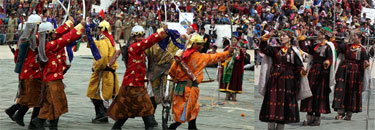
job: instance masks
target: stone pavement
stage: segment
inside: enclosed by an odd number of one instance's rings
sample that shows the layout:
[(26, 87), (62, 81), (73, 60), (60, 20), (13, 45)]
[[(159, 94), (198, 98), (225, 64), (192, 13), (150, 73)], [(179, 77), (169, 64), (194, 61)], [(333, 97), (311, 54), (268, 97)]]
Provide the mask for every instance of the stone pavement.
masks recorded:
[[(237, 96), (237, 102), (227, 102), (223, 105), (217, 105), (213, 104), (217, 101), (218, 82), (204, 83), (200, 84), (200, 95), (199, 100), (201, 107), (199, 115), (197, 119), (197, 125), (200, 130), (212, 130), (210, 129), (224, 130), (236, 129), (243, 130), (250, 130), (254, 129), (253, 124), (255, 118), (253, 106), (254, 98), (254, 83), (254, 71), (245, 71), (243, 90), (243, 94)], [(64, 82), (66, 85), (65, 91), (68, 99), (69, 112), (65, 114), (60, 118), (59, 125), (59, 129), (64, 130), (101, 130), (110, 129), (115, 121), (110, 119), (110, 124), (92, 124), (91, 119), (94, 115), (94, 107), (89, 98), (86, 97), (86, 92), (91, 73), (92, 59), (90, 55), (82, 55), (74, 58), (71, 68), (65, 76)], [(14, 73), (14, 64), (13, 59), (3, 56), (3, 59), (0, 59), (0, 78), (2, 82), (0, 82), (0, 130), (19, 130), (26, 129), (29, 123), (31, 114), (31, 108), (25, 116), (25, 127), (18, 126), (15, 122), (11, 121), (9, 117), (4, 112), (4, 110), (14, 103), (14, 99), (17, 89), (18, 81), (16, 73)], [(141, 118), (137, 118), (133, 119), (129, 119), (122, 128), (124, 129), (141, 130), (145, 128)], [(124, 63), (119, 60), (119, 68), (117, 72), (121, 84), (125, 69)], [(156, 120), (160, 123), (156, 130), (161, 130), (161, 112), (162, 108), (160, 104), (156, 111)], [(207, 68), (209, 74), (212, 78), (216, 78), (216, 68)], [(225, 97), (225, 93), (220, 93), (220, 101), (223, 101)], [(180, 126), (179, 129), (187, 129), (187, 123)], [(205, 74), (205, 79), (209, 79), (206, 73)], [(250, 83), (249, 78), (253, 78)], [(245, 117), (240, 116), (244, 113)], [(7, 50), (3, 48), (2, 50)]]

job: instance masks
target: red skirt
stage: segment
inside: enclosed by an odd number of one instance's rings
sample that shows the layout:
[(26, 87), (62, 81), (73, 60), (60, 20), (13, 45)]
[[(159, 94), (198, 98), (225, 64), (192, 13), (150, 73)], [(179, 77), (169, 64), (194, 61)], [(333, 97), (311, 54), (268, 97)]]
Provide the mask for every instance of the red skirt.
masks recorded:
[(331, 113), (330, 108), (329, 95), (331, 91), (329, 85), (330, 73), (329, 69), (325, 70), (322, 64), (314, 64), (308, 76), (309, 81), (310, 89), (312, 92), (312, 97), (305, 99), (301, 101), (300, 111), (303, 112), (315, 112), (325, 114)]
[(295, 77), (294, 70), (295, 69), (282, 67), (278, 68), (274, 67), (266, 83), (266, 90), (261, 109), (259, 117), (259, 120), (265, 122), (273, 122), (285, 124), (290, 123), (295, 123), (299, 122), (300, 118), (299, 117), (299, 113), (298, 104), (296, 96), (299, 88), (300, 88), (299, 81), (299, 77)]
[(336, 74), (336, 84), (334, 92), (334, 98), (332, 106), (336, 112), (339, 109), (344, 109), (344, 111), (357, 113), (362, 111), (362, 88), (364, 71), (362, 66), (360, 64), (351, 62), (345, 62), (344, 60), (344, 63), (340, 65), (340, 66)]

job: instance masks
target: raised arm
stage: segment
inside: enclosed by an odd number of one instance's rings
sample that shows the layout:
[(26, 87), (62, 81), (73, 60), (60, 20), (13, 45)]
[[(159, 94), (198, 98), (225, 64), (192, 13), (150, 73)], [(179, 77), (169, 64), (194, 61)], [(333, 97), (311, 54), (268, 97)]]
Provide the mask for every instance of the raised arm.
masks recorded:
[(134, 51), (135, 53), (140, 55), (141, 54), (147, 49), (152, 47), (155, 43), (157, 43), (161, 41), (165, 38), (169, 36), (168, 35), (166, 31), (166, 29), (161, 29), (163, 28), (159, 29), (158, 28), (157, 32), (151, 35), (145, 39), (139, 42), (135, 43), (131, 45), (130, 45), (129, 49), (132, 49), (129, 51)]

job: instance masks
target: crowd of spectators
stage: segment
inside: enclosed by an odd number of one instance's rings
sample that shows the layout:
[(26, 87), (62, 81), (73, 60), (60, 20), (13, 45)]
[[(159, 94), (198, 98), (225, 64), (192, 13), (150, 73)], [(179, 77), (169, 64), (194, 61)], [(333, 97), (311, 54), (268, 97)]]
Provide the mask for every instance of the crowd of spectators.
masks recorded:
[[(256, 39), (273, 29), (288, 28), (295, 30), (298, 34), (303, 29), (307, 30), (306, 35), (312, 34), (313, 30), (318, 26), (327, 26), (333, 29), (340, 36), (347, 36), (345, 31), (353, 27), (360, 28), (365, 31), (367, 36), (372, 36), (375, 28), (372, 19), (368, 19), (365, 14), (361, 14), (363, 7), (372, 7), (372, 0), (169, 0), (165, 1), (155, 0), (116, 0), (108, 9), (105, 16), (107, 21), (114, 26), (113, 33), (115, 33), (115, 28), (125, 29), (127, 25), (133, 26), (140, 25), (146, 28), (152, 27), (156, 28), (160, 25), (160, 21), (178, 22), (179, 12), (190, 12), (194, 13), (194, 21), (198, 26), (198, 30), (202, 29), (206, 24), (210, 24), (209, 34), (214, 43), (217, 36), (217, 32), (213, 32), (216, 24), (231, 24), (240, 26), (235, 30), (237, 34), (249, 43), (247, 48), (254, 48)], [(57, 26), (63, 21), (65, 13), (62, 7), (57, 4), (50, 4), (53, 0), (7, 0), (6, 7), (7, 17), (0, 20), (2, 34), (7, 33), (9, 22), (12, 16), (19, 23), (26, 20), (27, 16), (33, 13), (39, 14), (45, 19), (52, 22), (56, 21)], [(86, 10), (93, 10), (91, 11), (86, 11), (87, 15), (91, 17), (94, 23), (98, 23), (98, 14), (99, 10), (91, 9), (93, 5), (101, 5), (100, 0), (86, 0)], [(70, 14), (77, 18), (83, 13), (82, 2), (78, 0), (71, 0), (71, 4)], [(67, 8), (69, 0), (60, 0)], [(116, 21), (121, 20), (121, 24), (115, 26)], [(18, 26), (14, 26), (15, 31)], [(167, 12), (167, 18), (164, 17)], [(12, 42), (12, 39), (7, 40)]]

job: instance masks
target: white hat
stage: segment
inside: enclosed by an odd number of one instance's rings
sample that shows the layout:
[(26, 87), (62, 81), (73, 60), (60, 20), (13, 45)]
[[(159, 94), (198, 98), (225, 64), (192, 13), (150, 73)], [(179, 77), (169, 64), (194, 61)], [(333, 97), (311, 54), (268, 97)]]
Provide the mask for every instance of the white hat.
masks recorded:
[(48, 32), (54, 30), (54, 25), (53, 27), (52, 23), (48, 22), (44, 22), (40, 24), (39, 27), (39, 31), (38, 32), (40, 33), (44, 32)]
[(38, 15), (37, 14), (33, 14), (29, 16), (26, 22), (27, 23), (34, 23), (38, 24), (42, 22), (42, 18)]
[(135, 26), (134, 26), (131, 31), (131, 35), (133, 36), (137, 35), (141, 35), (139, 34), (144, 35), (145, 33), (145, 31), (143, 27), (141, 26), (137, 26), (139, 25)]

